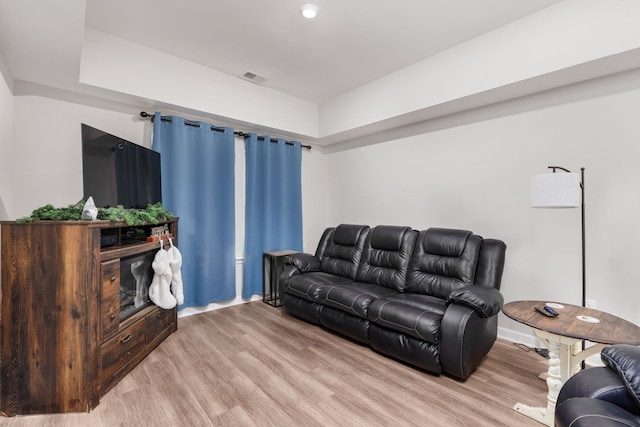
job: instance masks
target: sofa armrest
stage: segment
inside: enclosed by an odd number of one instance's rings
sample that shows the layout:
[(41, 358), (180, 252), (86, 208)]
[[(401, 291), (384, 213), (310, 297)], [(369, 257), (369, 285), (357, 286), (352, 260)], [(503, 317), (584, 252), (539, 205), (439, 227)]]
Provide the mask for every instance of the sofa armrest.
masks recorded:
[(556, 406), (554, 424), (555, 427), (607, 427), (638, 426), (638, 418), (631, 413), (627, 411), (615, 404), (605, 401), (581, 397), (576, 397), (563, 402)]
[(501, 293), (494, 288), (479, 286), (466, 286), (452, 292), (447, 298), (446, 305), (456, 304), (463, 305), (472, 309), (482, 318), (489, 318), (494, 316), (500, 312), (504, 303), (504, 299)]
[(319, 258), (313, 255), (304, 253), (295, 253), (285, 257), (283, 269), (279, 279), (280, 285), (280, 293), (286, 293), (287, 289), (292, 278), (306, 272), (320, 271), (320, 262)]
[(295, 253), (297, 254), (288, 255), (285, 259), (285, 266), (292, 266), (296, 268), (299, 273), (304, 273), (316, 271), (320, 271), (320, 260), (315, 256), (310, 254), (304, 253)]
[(566, 401), (578, 398), (587, 398), (592, 401), (597, 400), (605, 401), (616, 405), (632, 413), (638, 413), (639, 408), (633, 397), (629, 393), (619, 375), (608, 367), (602, 367), (598, 366), (583, 370), (570, 377), (562, 387), (557, 400), (557, 406)]
[(621, 344), (607, 347), (601, 352), (601, 358), (604, 364), (618, 375), (625, 386), (628, 392), (634, 399), (640, 409), (640, 348), (636, 346)]
[(459, 304), (451, 304), (447, 308), (442, 319), (440, 334), (440, 362), (443, 372), (460, 379), (466, 379), (480, 364), (482, 360), (491, 349), (497, 337), (497, 326), (498, 316), (486, 318), (481, 317), (472, 308)]

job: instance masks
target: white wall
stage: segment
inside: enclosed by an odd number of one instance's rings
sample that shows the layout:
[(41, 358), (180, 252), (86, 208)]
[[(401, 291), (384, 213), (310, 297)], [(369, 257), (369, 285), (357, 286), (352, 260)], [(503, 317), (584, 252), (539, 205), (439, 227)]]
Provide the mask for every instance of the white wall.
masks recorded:
[(324, 230), (328, 225), (326, 218), (326, 205), (328, 156), (321, 150), (317, 147), (313, 147), (312, 150), (303, 149), (302, 156), (302, 190), (303, 212), (303, 248), (305, 252), (314, 254), (318, 243)]
[(280, 129), (295, 134), (318, 137), (318, 106), (314, 103), (245, 81), (188, 61), (92, 29), (86, 28), (81, 63), (80, 82), (86, 84), (141, 97), (176, 106), (228, 118), (264, 129)]
[[(636, 267), (640, 249), (640, 188), (640, 170), (637, 166), (640, 150), (640, 121), (637, 116), (640, 109), (640, 89), (623, 92), (425, 133), (371, 146), (328, 154), (327, 219), (328, 224), (350, 223), (410, 225), (420, 230), (433, 226), (468, 229), (486, 237), (503, 239), (508, 245), (502, 289), (506, 301), (534, 299), (580, 304), (581, 275), (580, 250), (580, 209), (554, 210), (529, 208), (530, 179), (533, 175), (546, 172), (547, 165), (559, 165), (575, 171), (586, 167), (587, 276), (588, 298), (597, 300), (598, 308), (639, 324), (640, 272)], [(508, 330), (530, 334), (529, 329), (500, 315), (501, 332)], [(546, 94), (561, 103), (562, 93)]]
[(81, 123), (85, 123), (134, 142), (143, 146), (144, 122), (132, 120), (132, 115), (34, 96), (16, 96), (14, 100), (15, 110), (14, 128), (15, 138), (11, 160), (14, 169), (12, 190), (14, 201), (13, 207), (10, 213), (13, 219), (29, 215), (33, 209), (48, 203), (58, 207), (76, 203), (83, 198), (81, 143)]
[(0, 94), (0, 220), (4, 220), (9, 219), (9, 215), (11, 192), (11, 183), (12, 179), (11, 170), (11, 151), (13, 143), (13, 97), (11, 92), (12, 80), (10, 75), (5, 66), (4, 60), (1, 54), (0, 55)]

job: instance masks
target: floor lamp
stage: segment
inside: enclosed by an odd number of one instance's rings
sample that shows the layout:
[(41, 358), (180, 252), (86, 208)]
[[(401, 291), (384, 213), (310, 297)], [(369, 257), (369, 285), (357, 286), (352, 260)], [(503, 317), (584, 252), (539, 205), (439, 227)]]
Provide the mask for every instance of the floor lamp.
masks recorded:
[(582, 306), (586, 307), (586, 269), (585, 246), (585, 215), (584, 192), (584, 172), (585, 168), (581, 168), (581, 174), (573, 173), (567, 169), (557, 166), (550, 166), (547, 168), (552, 169), (552, 173), (543, 174), (532, 177), (531, 182), (531, 203), (532, 207), (541, 208), (570, 208), (581, 207), (581, 229), (582, 251)]

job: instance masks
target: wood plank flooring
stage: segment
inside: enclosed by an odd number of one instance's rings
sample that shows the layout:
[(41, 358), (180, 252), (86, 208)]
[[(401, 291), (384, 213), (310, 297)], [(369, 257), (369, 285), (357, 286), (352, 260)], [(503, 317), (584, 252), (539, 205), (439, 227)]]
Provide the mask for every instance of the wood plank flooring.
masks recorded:
[(0, 426), (339, 426), (541, 426), (511, 409), (516, 402), (543, 406), (546, 402), (546, 384), (536, 376), (546, 370), (546, 361), (534, 352), (526, 352), (506, 341), (499, 340), (477, 371), (464, 383), (445, 376), (435, 376), (405, 365), (318, 327), (296, 319), (277, 309), (258, 301), (179, 319), (179, 329), (144, 360), (103, 398), (97, 408), (90, 413), (0, 418)]

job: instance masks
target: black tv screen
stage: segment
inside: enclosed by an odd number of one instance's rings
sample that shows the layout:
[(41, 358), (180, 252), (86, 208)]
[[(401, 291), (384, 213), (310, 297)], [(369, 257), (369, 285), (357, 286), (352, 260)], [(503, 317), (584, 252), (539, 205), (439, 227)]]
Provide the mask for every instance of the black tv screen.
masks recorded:
[(97, 207), (113, 207), (121, 204), (126, 208), (144, 209), (149, 204), (153, 204), (162, 201), (160, 153), (154, 151), (82, 123), (82, 148), (84, 201), (91, 195)]

